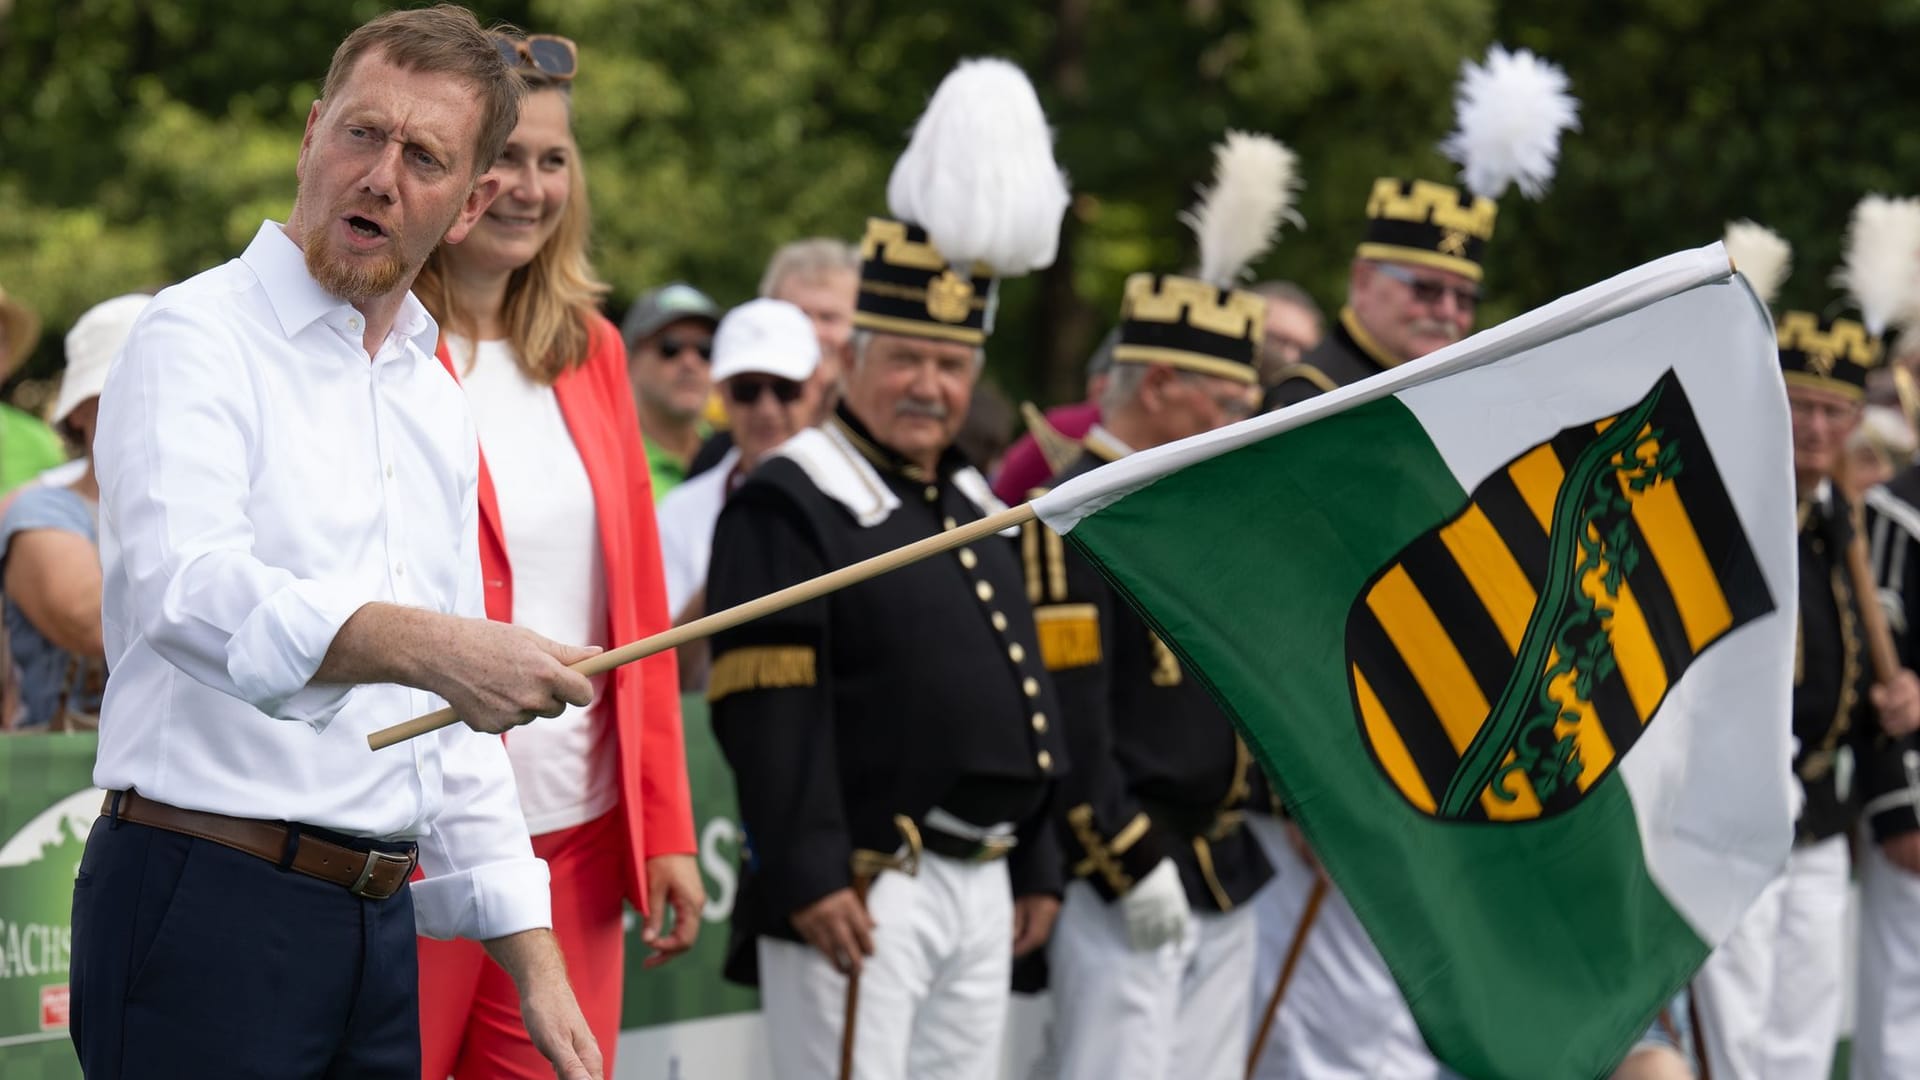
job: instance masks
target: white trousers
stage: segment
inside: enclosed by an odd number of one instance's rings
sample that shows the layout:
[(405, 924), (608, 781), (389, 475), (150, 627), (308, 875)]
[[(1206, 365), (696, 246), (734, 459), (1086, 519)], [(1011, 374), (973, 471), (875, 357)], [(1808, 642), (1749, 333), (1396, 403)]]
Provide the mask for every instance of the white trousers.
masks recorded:
[[(1307, 936), (1297, 966), (1254, 1075), (1262, 1080), (1429, 1080), (1446, 1075), (1426, 1047), (1411, 1014), (1376, 948), (1337, 889), (1331, 887)], [(1265, 815), (1248, 815), (1277, 875), (1254, 901), (1260, 936), (1259, 967), (1255, 979), (1251, 1025), (1257, 1027), (1274, 987), (1314, 879), (1314, 872), (1299, 858), (1285, 838), (1283, 824)]]
[(1765, 889), (1728, 940), (1715, 951), (1692, 983), (1696, 1007), (1713, 1080), (1825, 1080), (1830, 1076), (1840, 1021), (1849, 859), (1846, 836), (1837, 836), (1793, 851), (1785, 872)]
[[(967, 863), (926, 853), (916, 876), (884, 872), (874, 881), (866, 903), (873, 920), (875, 953), (865, 961), (859, 985), (853, 1075), (858, 1080), (993, 1080), (999, 1070), (1009, 999), (1013, 921), (1011, 889), (1005, 862)], [(775, 1076), (783, 1080), (833, 1080), (838, 1074), (848, 981), (811, 946), (762, 937), (758, 943), (762, 1012)]]
[(1049, 1063), (1043, 1062), (1036, 1074), (1071, 1080), (1239, 1080), (1244, 1075), (1247, 1025), (1257, 932), (1254, 914), (1246, 908), (1223, 914), (1195, 912), (1183, 938), (1147, 952), (1132, 949), (1119, 905), (1107, 903), (1087, 882), (1069, 883), (1049, 945), (1049, 974), (1055, 1010)]
[(1869, 836), (1861, 844), (1858, 977), (1851, 1071), (1852, 1080), (1913, 1080), (1920, 1077), (1920, 877), (1889, 862)]

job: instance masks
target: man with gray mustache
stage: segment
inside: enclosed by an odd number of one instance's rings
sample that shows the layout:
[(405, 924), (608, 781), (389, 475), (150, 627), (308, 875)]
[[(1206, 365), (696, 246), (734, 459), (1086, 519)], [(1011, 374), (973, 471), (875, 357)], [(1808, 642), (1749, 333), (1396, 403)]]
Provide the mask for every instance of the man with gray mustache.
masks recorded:
[(1269, 412), (1366, 378), (1454, 343), (1472, 331), (1480, 291), (1482, 251), (1493, 230), (1495, 203), (1455, 188), (1427, 181), (1376, 180), (1367, 208), (1368, 227), (1351, 266), (1347, 301), (1320, 345), (1283, 371), (1264, 399)]

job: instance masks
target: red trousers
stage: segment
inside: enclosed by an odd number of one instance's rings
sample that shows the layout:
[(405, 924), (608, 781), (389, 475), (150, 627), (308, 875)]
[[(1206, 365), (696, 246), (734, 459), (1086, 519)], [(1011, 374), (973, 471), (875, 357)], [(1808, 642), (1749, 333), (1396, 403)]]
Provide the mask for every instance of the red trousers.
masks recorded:
[[(533, 850), (550, 868), (554, 930), (567, 967), (569, 980), (601, 1051), (607, 1077), (613, 1076), (624, 978), (623, 882), (625, 866), (625, 840), (616, 809), (589, 823), (533, 837)], [(441, 941), (422, 938), (418, 940), (423, 1080), (552, 1080), (553, 1068), (533, 1046), (522, 1020), (517, 989), (506, 973), (471, 940)]]

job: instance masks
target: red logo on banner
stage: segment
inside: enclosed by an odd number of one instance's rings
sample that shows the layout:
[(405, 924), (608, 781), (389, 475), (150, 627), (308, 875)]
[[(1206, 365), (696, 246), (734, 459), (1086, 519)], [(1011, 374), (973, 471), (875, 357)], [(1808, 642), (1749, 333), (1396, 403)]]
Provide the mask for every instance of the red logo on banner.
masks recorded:
[(69, 986), (65, 983), (42, 986), (40, 992), (40, 1026), (42, 1030), (63, 1029), (69, 1027)]

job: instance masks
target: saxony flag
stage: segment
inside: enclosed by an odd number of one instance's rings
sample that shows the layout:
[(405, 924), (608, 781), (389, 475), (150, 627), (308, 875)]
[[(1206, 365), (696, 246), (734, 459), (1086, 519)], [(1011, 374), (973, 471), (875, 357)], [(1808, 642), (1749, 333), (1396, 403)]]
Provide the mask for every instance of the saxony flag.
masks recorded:
[(1127, 458), (1038, 499), (1034, 511), (1104, 569), (1232, 715), (1389, 965), (1433, 1051), (1456, 1070), (1482, 1080), (1604, 1076), (1784, 863), (1790, 846), (1789, 709), (1795, 614), (1794, 491), (1785, 400), (1770, 317), (1717, 245), (1664, 258), (1383, 375), (1275, 414)]

